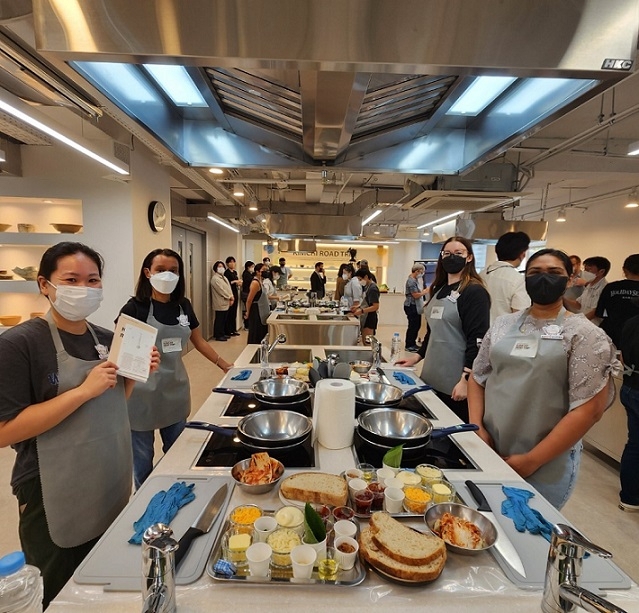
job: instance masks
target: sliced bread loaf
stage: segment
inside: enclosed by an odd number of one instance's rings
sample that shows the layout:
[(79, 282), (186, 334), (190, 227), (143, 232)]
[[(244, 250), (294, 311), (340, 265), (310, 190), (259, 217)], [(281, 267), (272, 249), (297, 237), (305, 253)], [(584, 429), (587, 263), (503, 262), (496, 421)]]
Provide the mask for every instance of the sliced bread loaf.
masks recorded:
[(393, 559), (403, 564), (414, 565), (427, 564), (446, 553), (445, 544), (443, 540), (436, 536), (415, 531), (391, 517), (388, 513), (376, 512), (371, 516), (370, 523), (372, 538), (377, 548)]
[(345, 479), (337, 475), (318, 472), (302, 472), (290, 476), (282, 481), (280, 488), (281, 493), (285, 498), (296, 501), (317, 503), (336, 506), (342, 506), (347, 503), (348, 495), (348, 487)]
[(392, 558), (379, 549), (374, 542), (371, 528), (367, 527), (361, 531), (358, 539), (360, 547), (360, 554), (369, 564), (385, 573), (397, 578), (407, 581), (433, 581), (440, 575), (445, 565), (446, 559), (446, 550), (440, 555), (431, 560), (428, 564), (416, 565), (405, 564)]

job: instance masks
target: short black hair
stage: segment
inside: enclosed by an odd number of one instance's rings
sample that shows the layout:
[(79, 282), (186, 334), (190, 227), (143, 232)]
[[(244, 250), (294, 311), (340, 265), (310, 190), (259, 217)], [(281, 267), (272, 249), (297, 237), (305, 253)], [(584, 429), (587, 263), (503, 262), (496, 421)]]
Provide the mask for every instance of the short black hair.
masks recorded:
[(247, 261), (246, 261), (244, 265), (244, 269), (247, 270), (252, 266), (255, 266), (254, 262), (253, 262), (249, 260)]
[(355, 272), (355, 276), (359, 278), (364, 278), (365, 276), (369, 278), (369, 279), (373, 277), (372, 276), (370, 269), (366, 267), (361, 267)]
[(524, 232), (518, 231), (520, 232), (508, 232), (500, 236), (495, 246), (495, 250), (498, 260), (503, 261), (511, 261), (516, 259), (524, 252), (528, 250), (530, 242), (529, 236)]
[(279, 260), (280, 263), (284, 262), (287, 260), (283, 257), (280, 257)]
[(569, 256), (564, 252), (560, 250), (550, 248), (546, 248), (536, 252), (529, 258), (526, 264), (526, 272), (533, 261), (540, 257), (544, 255), (550, 255), (560, 259), (563, 263), (569, 277), (573, 274), (573, 268), (572, 263)]
[(324, 263), (320, 261), (319, 261), (315, 263), (314, 268), (316, 269), (319, 267), (317, 266), (322, 266)]
[(586, 258), (583, 262), (584, 268), (586, 265), (591, 266), (595, 266), (599, 270), (604, 270), (604, 276), (607, 275), (610, 270), (611, 266), (611, 262), (606, 258), (602, 256), (594, 256)]
[(271, 274), (275, 273), (280, 274), (282, 273), (281, 268), (278, 266), (272, 266), (270, 269)]
[(227, 265), (231, 262), (236, 262), (236, 259), (232, 256), (228, 256), (225, 261), (226, 265)]
[(141, 302), (150, 302), (152, 294), (152, 287), (149, 279), (144, 272), (145, 268), (150, 270), (154, 258), (159, 255), (176, 258), (178, 265), (178, 273), (179, 279), (176, 287), (170, 296), (171, 301), (181, 301), (185, 296), (185, 285), (184, 266), (183, 261), (180, 255), (172, 249), (164, 248), (159, 248), (150, 252), (144, 259), (140, 271), (136, 287), (135, 298)]
[(217, 272), (217, 268), (219, 264), (225, 265), (224, 264), (222, 261), (216, 261), (213, 266), (212, 269), (214, 272)]
[(58, 260), (64, 257), (78, 253), (82, 253), (94, 261), (97, 267), (101, 278), (104, 266), (104, 261), (101, 255), (93, 249), (82, 243), (76, 242), (65, 241), (49, 247), (42, 256), (39, 266), (38, 275), (50, 280), (52, 275), (57, 269)]
[(627, 257), (624, 262), (623, 268), (632, 274), (639, 275), (639, 254), (634, 254)]

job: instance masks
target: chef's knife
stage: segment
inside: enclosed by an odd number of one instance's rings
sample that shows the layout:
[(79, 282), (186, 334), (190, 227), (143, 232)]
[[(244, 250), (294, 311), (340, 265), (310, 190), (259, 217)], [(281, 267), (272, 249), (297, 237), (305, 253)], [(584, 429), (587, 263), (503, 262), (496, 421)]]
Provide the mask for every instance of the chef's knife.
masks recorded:
[(228, 488), (228, 484), (224, 483), (216, 492), (200, 513), (197, 519), (182, 537), (178, 544), (178, 548), (175, 554), (175, 565), (176, 569), (188, 551), (193, 540), (209, 531), (214, 523), (218, 513), (222, 506), (226, 497)]
[(497, 531), (497, 538), (495, 542), (494, 547), (514, 571), (526, 578), (526, 572), (524, 566), (518, 553), (514, 546), (497, 520), (493, 511), (485, 496), (476, 484), (468, 479), (465, 483), (478, 505), (477, 510), (489, 519), (494, 524)]

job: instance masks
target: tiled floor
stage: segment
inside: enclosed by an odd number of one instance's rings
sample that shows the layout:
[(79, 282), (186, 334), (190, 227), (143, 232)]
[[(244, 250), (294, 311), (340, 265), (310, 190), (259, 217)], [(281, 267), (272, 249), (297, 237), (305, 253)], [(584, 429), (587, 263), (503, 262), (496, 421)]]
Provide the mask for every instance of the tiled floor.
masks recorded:
[[(564, 515), (595, 543), (606, 548), (613, 553), (615, 562), (635, 580), (639, 582), (639, 568), (636, 562), (636, 547), (639, 542), (639, 513), (625, 513), (617, 509), (619, 484), (617, 467), (611, 465), (593, 453), (587, 452), (583, 455), (580, 475), (575, 492), (563, 511)], [(0, 515), (2, 526), (0, 533), (0, 555), (20, 548), (17, 534), (17, 505), (9, 487), (10, 473), (14, 458), (12, 449), (0, 449)], [(222, 379), (222, 372), (193, 350), (185, 359), (191, 382), (192, 407), (198, 408), (208, 396), (211, 389)], [(246, 332), (224, 343), (212, 341), (213, 346), (228, 360), (234, 360), (244, 348), (246, 343)], [(384, 345), (389, 346), (394, 327), (381, 325), (377, 335)]]

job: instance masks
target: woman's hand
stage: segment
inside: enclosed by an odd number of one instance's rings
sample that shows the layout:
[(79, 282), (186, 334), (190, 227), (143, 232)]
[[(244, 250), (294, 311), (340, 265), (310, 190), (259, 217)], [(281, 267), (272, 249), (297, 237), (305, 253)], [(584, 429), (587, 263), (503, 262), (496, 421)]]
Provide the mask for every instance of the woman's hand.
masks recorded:
[(243, 319), (248, 320), (248, 311), (245, 311), (243, 314)]
[(494, 449), (494, 442), (489, 432), (481, 425), (479, 425), (479, 430), (476, 431), (476, 434), (489, 446)]
[(468, 384), (466, 379), (462, 377), (458, 382), (453, 389), (451, 394), (451, 398), (456, 401), (464, 401), (467, 397), (467, 392)]
[(160, 363), (161, 361), (161, 357), (159, 351), (156, 346), (154, 346), (151, 353), (150, 373), (156, 372), (159, 368)]
[(415, 354), (411, 354), (411, 355), (401, 359), (396, 362), (396, 366), (412, 366), (421, 360), (420, 354)]
[(230, 363), (230, 364), (224, 361), (222, 361), (219, 365), (221, 369), (222, 369), (224, 373), (228, 373), (234, 366), (234, 363)]
[(114, 388), (117, 382), (117, 372), (118, 368), (114, 362), (106, 361), (93, 368), (88, 374), (85, 380), (80, 386), (85, 392), (89, 399), (95, 398), (110, 388)]
[(531, 458), (529, 454), (512, 454), (514, 455), (503, 457), (504, 461), (523, 478), (526, 478), (534, 473), (539, 467)]

